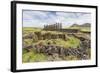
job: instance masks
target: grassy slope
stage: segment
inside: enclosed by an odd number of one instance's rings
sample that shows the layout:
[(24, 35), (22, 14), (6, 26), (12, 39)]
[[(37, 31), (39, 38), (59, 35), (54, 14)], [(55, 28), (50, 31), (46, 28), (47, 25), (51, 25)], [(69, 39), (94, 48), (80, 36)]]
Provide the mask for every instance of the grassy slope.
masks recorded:
[[(34, 53), (36, 52), (32, 50), (31, 52), (23, 52), (22, 59), (23, 64), (24, 63), (31, 62), (37, 62), (41, 61), (41, 62), (46, 60), (47, 58), (47, 56), (41, 53), (37, 54), (39, 53)], [(23, 51), (25, 51), (24, 49)]]
[(90, 32), (91, 30), (91, 28), (89, 27), (70, 27), (65, 29), (78, 29), (83, 32)]

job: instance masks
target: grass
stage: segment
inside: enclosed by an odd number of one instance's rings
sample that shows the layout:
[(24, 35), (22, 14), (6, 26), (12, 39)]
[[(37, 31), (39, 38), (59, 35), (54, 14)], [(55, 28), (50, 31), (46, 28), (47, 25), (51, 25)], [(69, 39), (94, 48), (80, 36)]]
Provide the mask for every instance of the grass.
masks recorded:
[(69, 61), (74, 60), (79, 60), (76, 56), (70, 55), (71, 56), (67, 56), (66, 55), (65, 60)]
[[(48, 42), (54, 45), (63, 46), (61, 47), (69, 48), (69, 47), (73, 48), (77, 48), (80, 44), (80, 40), (72, 36), (67, 36), (67, 40), (59, 39), (51, 39), (47, 40), (49, 39), (35, 41), (36, 39), (36, 38), (35, 36), (35, 40), (33, 39), (24, 39), (25, 46), (26, 45), (31, 45), (34, 44), (32, 45), (37, 44), (41, 42), (45, 45), (48, 45)], [(22, 61), (23, 63), (27, 63), (30, 62), (28, 63), (35, 62), (42, 62), (47, 61), (48, 56), (42, 53), (36, 53), (33, 49), (29, 52), (28, 52), (24, 49), (23, 48)], [(26, 34), (37, 32), (41, 32), (43, 34), (48, 33), (55, 34), (59, 34), (57, 33), (62, 34), (64, 34), (62, 32), (52, 31), (48, 31), (42, 30), (38, 28), (27, 27), (23, 27), (23, 35), (28, 35)], [(65, 60), (77, 60), (79, 59), (75, 56), (67, 56), (66, 55)], [(90, 31), (90, 28), (79, 28), (73, 27), (75, 28), (69, 28), (72, 29), (80, 29), (82, 31), (87, 31), (85, 32)], [(91, 50), (87, 50), (87, 52), (90, 52), (90, 51)], [(89, 57), (92, 55), (89, 53)]]
[(33, 40), (31, 39), (25, 39), (23, 40), (25, 45), (31, 45), (33, 42)]
[(91, 32), (91, 28), (87, 27), (83, 27), (85, 28), (80, 28), (80, 31), (85, 32)]
[[(39, 40), (38, 42), (34, 43), (35, 42), (32, 43), (32, 40), (30, 39), (25, 39), (25, 40), (27, 43), (27, 45), (32, 44), (38, 44), (40, 42), (41, 42), (46, 45), (47, 45), (49, 41), (51, 44), (52, 44), (60, 46), (67, 48), (72, 47), (73, 48), (77, 48), (75, 47), (79, 46), (80, 42), (81, 41), (74, 37), (69, 37), (67, 41), (60, 39), (54, 39), (46, 40), (48, 39), (44, 40)], [(41, 53), (35, 53), (35, 51), (33, 49), (29, 52), (28, 52), (24, 49), (23, 48), (22, 61), (24, 63), (30, 62), (28, 63), (35, 62), (42, 62), (47, 61), (47, 56), (45, 54)], [(66, 60), (77, 60), (77, 58), (72, 56), (68, 56), (67, 58), (66, 56)]]
[(41, 29), (39, 28), (27, 27), (23, 27), (23, 30), (26, 31), (33, 31), (31, 32), (37, 31), (41, 31)]
[(35, 32), (40, 32), (42, 30), (39, 28), (27, 27), (23, 27), (23, 34), (27, 34)]
[(39, 62), (46, 61), (47, 60), (47, 56), (41, 53), (35, 53), (35, 51), (33, 50), (29, 52), (25, 52), (25, 48), (24, 51), (24, 52), (22, 56), (22, 61), (23, 63), (32, 62)]
[(80, 40), (74, 37), (69, 37), (68, 40), (64, 41), (66, 40), (60, 39), (53, 39), (47, 40), (49, 39), (44, 40), (40, 40), (36, 43), (32, 43), (35, 44), (37, 44), (41, 42), (45, 45), (48, 45), (46, 44), (50, 43), (54, 45), (56, 45), (67, 48), (71, 47), (74, 48), (78, 47), (80, 43)]
[(91, 28), (89, 27), (70, 27), (65, 29), (77, 29), (83, 32), (90, 32), (91, 30)]
[(70, 37), (68, 41), (66, 43), (68, 47), (77, 48), (80, 44), (80, 40), (74, 37)]
[[(48, 39), (50, 40), (47, 39), (43, 40), (39, 40), (35, 42), (34, 43), (35, 39), (24, 39), (24, 42), (29, 45), (32, 44), (39, 44), (37, 43), (41, 42), (46, 45), (47, 45), (48, 41), (49, 42), (52, 44), (59, 45), (59, 46), (68, 47), (77, 48), (75, 47), (79, 46), (80, 42), (80, 40), (72, 36), (68, 37), (67, 35), (68, 40), (58, 39)], [(62, 32), (52, 31), (46, 31), (36, 28), (26, 27), (25, 28), (24, 26), (23, 31), (28, 32), (28, 35), (30, 31), (37, 32), (35, 31), (40, 31), (41, 30), (41, 33), (45, 33), (58, 34), (59, 33), (60, 34), (64, 34)]]
[(26, 34), (34, 32), (41, 32), (42, 34), (49, 33), (54, 34), (58, 34), (56, 33), (62, 34), (62, 32), (54, 31), (46, 31), (39, 28), (27, 27), (23, 27), (23, 34), (26, 33)]

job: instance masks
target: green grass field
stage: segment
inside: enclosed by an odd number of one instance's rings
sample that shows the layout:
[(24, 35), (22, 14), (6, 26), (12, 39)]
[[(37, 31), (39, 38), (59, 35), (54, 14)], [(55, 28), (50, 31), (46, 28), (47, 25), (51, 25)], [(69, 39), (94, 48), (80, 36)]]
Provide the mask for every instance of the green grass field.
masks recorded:
[(44, 61), (42, 62), (46, 61), (47, 57), (47, 56), (41, 53), (38, 54), (37, 52), (36, 54), (34, 50), (31, 50), (31, 52), (25, 52), (25, 50), (22, 51), (24, 51), (22, 57), (22, 61), (23, 63), (32, 62), (37, 62), (42, 61), (40, 62)]
[(67, 28), (64, 29), (77, 29), (83, 32), (91, 32), (91, 28), (89, 27), (71, 27)]
[[(67, 40), (59, 39), (51, 39), (47, 40), (49, 39), (34, 41), (37, 39), (33, 40), (35, 39), (24, 39), (24, 40), (23, 44), (24, 43), (27, 45), (32, 45), (37, 44), (41, 42), (45, 45), (49, 44), (48, 43), (48, 42), (55, 45), (61, 46), (67, 48), (72, 47), (73, 48), (77, 48), (80, 44), (80, 40), (76, 38), (73, 36), (67, 36)], [(48, 57), (48, 56), (42, 53), (36, 53), (33, 49), (29, 52), (26, 52), (25, 48), (24, 50), (23, 48), (22, 61), (23, 63), (32, 62), (43, 62), (47, 61)], [(38, 28), (24, 27), (23, 28), (23, 35), (26, 35), (30, 33), (39, 32), (43, 33), (43, 34), (48, 32), (52, 34), (59, 34), (57, 33), (62, 34), (62, 32), (52, 31), (46, 31)], [(75, 56), (69, 56), (64, 58), (67, 60), (77, 60), (79, 59)], [(77, 28), (73, 27), (75, 28), (69, 28), (72, 29), (82, 29), (80, 30), (83, 31), (90, 31), (90, 28), (84, 28), (86, 29)]]

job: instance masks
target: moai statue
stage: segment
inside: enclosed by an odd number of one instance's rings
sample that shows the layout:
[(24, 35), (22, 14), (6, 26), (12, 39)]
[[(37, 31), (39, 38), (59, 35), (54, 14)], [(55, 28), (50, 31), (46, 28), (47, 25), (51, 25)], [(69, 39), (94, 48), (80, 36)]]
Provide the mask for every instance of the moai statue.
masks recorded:
[(46, 29), (46, 24), (44, 28)]
[(50, 30), (50, 25), (48, 25), (48, 30)]
[(52, 25), (50, 25), (50, 30), (52, 30)]
[(54, 30), (54, 24), (52, 24), (51, 27), (52, 30)]
[(54, 31), (56, 28), (56, 24), (54, 24)]
[(55, 29), (57, 30), (57, 22), (55, 25)]
[(48, 26), (49, 25), (46, 25), (46, 30)]
[(59, 29), (59, 23), (57, 23), (57, 29)]
[(60, 29), (59, 24), (58, 22), (57, 24), (57, 29), (59, 30)]
[(60, 23), (60, 29), (62, 29), (62, 23)]
[(46, 25), (44, 25), (44, 29), (46, 29)]

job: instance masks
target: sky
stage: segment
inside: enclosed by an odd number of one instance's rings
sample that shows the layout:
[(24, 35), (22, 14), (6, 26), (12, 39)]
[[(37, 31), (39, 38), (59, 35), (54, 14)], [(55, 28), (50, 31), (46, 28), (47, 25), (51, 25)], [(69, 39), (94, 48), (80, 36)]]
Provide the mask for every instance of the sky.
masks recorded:
[(45, 24), (46, 25), (57, 23), (62, 23), (62, 27), (68, 27), (74, 24), (79, 24), (80, 25), (86, 23), (91, 23), (91, 13), (76, 12), (67, 12), (53, 11), (41, 11), (27, 10), (23, 10), (23, 27), (36, 27), (43, 28)]

